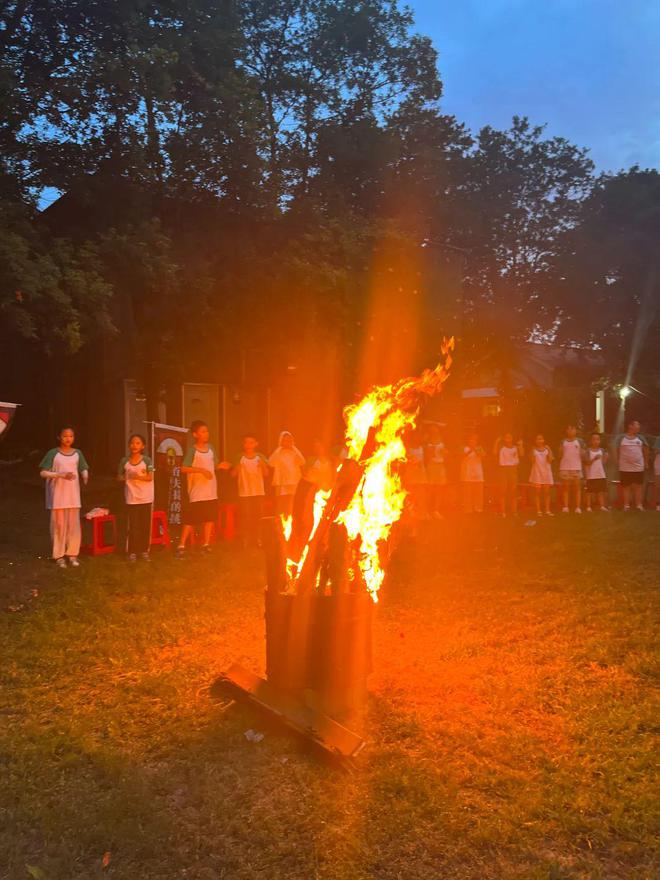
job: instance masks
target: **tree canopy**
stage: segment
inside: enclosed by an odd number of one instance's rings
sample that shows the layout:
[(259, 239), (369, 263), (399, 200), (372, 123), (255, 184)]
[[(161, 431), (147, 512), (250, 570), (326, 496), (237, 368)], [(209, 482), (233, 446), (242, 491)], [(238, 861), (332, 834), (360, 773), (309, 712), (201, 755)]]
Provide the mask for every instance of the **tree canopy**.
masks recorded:
[[(379, 331), (394, 334), (393, 345), (405, 346), (404, 330), (420, 351), (439, 345), (441, 333), (460, 335), (465, 362), (504, 350), (508, 340), (535, 337), (602, 347), (615, 364), (635, 348), (636, 363), (646, 364), (658, 335), (658, 173), (637, 169), (598, 178), (586, 151), (517, 116), (506, 131), (487, 127), (474, 134), (443, 110), (438, 58), (429, 40), (417, 33), (411, 11), (392, 0), (11, 0), (0, 9), (0, 221), (2, 225), (0, 303), (4, 333), (21, 334), (42, 352), (73, 352), (100, 334), (112, 337), (117, 309), (129, 310), (145, 361), (162, 370), (181, 357), (191, 364), (242, 348), (259, 348), (269, 358), (333, 344), (353, 370), (378, 306), (409, 317)], [(36, 203), (44, 187), (68, 194), (54, 210), (39, 214)]]

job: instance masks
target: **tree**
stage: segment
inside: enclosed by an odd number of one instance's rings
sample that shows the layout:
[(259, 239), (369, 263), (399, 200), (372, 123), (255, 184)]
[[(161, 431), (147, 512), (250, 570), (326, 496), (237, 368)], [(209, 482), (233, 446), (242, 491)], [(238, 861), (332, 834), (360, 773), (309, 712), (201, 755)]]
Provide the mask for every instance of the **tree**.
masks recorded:
[(66, 355), (77, 352), (86, 340), (102, 332), (113, 332), (108, 308), (112, 290), (102, 273), (102, 265), (97, 249), (87, 241), (77, 246), (65, 238), (52, 238), (37, 224), (23, 205), (0, 201), (0, 309), (2, 333), (6, 345), (11, 339), (22, 338), (34, 345), (35, 349), (50, 354)]
[(515, 117), (508, 131), (497, 131), (487, 126), (478, 135), (476, 148), (466, 164), (466, 174), (450, 233), (450, 241), (468, 251), (465, 282), (466, 342), (476, 352), (488, 341), (528, 338), (535, 331), (551, 333), (561, 315), (560, 305), (555, 298), (554, 267), (565, 243), (565, 232), (575, 226), (581, 214), (582, 204), (591, 191), (593, 165), (585, 151), (558, 137), (543, 139), (543, 127), (531, 125), (527, 119)]
[(565, 235), (565, 256), (558, 267), (557, 296), (561, 298), (562, 319), (559, 331), (562, 339), (599, 347), (607, 359), (612, 376), (632, 382), (636, 372), (657, 373), (657, 352), (660, 345), (660, 253), (657, 248), (660, 237), (660, 175), (657, 171), (634, 168), (613, 176), (602, 176), (581, 211), (578, 224)]

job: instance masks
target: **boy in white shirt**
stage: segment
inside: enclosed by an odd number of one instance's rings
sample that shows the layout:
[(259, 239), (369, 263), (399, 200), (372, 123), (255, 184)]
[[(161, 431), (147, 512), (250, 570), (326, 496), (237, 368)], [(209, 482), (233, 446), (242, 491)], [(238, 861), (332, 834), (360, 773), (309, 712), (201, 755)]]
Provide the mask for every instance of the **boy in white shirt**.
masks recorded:
[(446, 463), (447, 453), (439, 424), (430, 424), (428, 440), (425, 446), (425, 459), (428, 484), (428, 502), (429, 512), (437, 519), (442, 519), (442, 512), (446, 506), (445, 501), (447, 486), (447, 476)]
[(268, 463), (273, 470), (272, 483), (276, 498), (276, 512), (283, 516), (291, 516), (293, 512), (293, 503), (296, 490), (302, 476), (302, 469), (305, 464), (305, 458), (295, 444), (293, 435), (288, 431), (281, 431), (279, 439), (279, 444), (269, 458)]
[(46, 480), (46, 507), (50, 512), (50, 528), (52, 543), (52, 557), (60, 568), (66, 567), (67, 556), (72, 567), (78, 567), (81, 538), (80, 513), (81, 504), (80, 479), (86, 486), (90, 469), (82, 452), (73, 447), (75, 436), (73, 427), (63, 427), (58, 435), (59, 445), (47, 452), (40, 464), (40, 476)]
[(145, 454), (146, 440), (142, 435), (136, 433), (129, 437), (129, 455), (122, 458), (119, 463), (117, 477), (119, 481), (123, 482), (128, 524), (128, 561), (134, 564), (139, 553), (144, 561), (149, 561), (149, 550), (151, 538), (151, 525), (154, 496), (154, 467), (150, 457)]
[(263, 502), (265, 494), (265, 482), (269, 473), (268, 465), (265, 457), (258, 450), (258, 441), (253, 435), (248, 434), (243, 437), (243, 452), (232, 469), (231, 473), (237, 480), (239, 511), (239, 526), (244, 547), (251, 544), (256, 546), (259, 542), (259, 522), (263, 514)]
[(583, 441), (577, 437), (577, 428), (570, 424), (566, 429), (566, 435), (560, 444), (559, 453), (559, 473), (562, 485), (563, 513), (568, 513), (570, 509), (571, 492), (575, 495), (575, 514), (581, 514), (580, 499), (583, 474), (582, 465), (584, 449)]
[(479, 439), (476, 433), (468, 435), (467, 441), (462, 453), (460, 467), (460, 472), (463, 512), (468, 513), (482, 513), (484, 500), (484, 478), (483, 461), (486, 453), (479, 443)]
[(217, 516), (217, 507), (218, 495), (216, 471), (230, 469), (231, 465), (227, 462), (220, 462), (213, 445), (209, 441), (209, 429), (207, 424), (199, 419), (191, 424), (193, 443), (187, 450), (182, 462), (181, 473), (187, 474), (188, 502), (184, 510), (184, 523), (175, 556), (178, 560), (184, 557), (186, 541), (193, 536), (197, 526), (202, 526), (202, 550), (207, 553), (211, 551), (210, 543)]
[(608, 454), (601, 446), (601, 435), (597, 432), (593, 432), (590, 437), (589, 446), (584, 454), (586, 485), (585, 497), (586, 501), (586, 511), (590, 513), (597, 499), (601, 511), (608, 511), (606, 504), (607, 480), (604, 466), (608, 459)]
[(518, 473), (519, 465), (524, 454), (523, 440), (514, 441), (513, 434), (509, 432), (504, 434), (502, 439), (498, 438), (495, 443), (494, 452), (497, 458), (500, 481), (500, 512), (502, 517), (506, 517), (507, 502), (513, 515), (517, 515), (518, 503)]
[(643, 495), (644, 473), (649, 461), (649, 449), (647, 441), (640, 433), (640, 424), (638, 420), (633, 420), (628, 423), (626, 433), (617, 439), (617, 458), (623, 495), (624, 511), (629, 511), (631, 503), (631, 495), (637, 509), (643, 512)]

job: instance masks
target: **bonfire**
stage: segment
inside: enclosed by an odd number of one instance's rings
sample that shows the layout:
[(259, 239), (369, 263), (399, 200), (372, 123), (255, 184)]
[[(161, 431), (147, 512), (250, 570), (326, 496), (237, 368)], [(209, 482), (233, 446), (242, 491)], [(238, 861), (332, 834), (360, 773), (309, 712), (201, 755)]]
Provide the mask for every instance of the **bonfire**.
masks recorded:
[[(327, 593), (337, 590), (336, 568), (328, 558), (328, 554), (337, 554), (339, 545), (346, 545), (349, 551), (341, 553), (342, 580), (349, 592), (367, 591), (375, 603), (385, 575), (384, 560), (392, 528), (400, 519), (404, 510), (407, 494), (401, 479), (401, 469), (407, 456), (404, 439), (406, 432), (416, 427), (423, 399), (438, 393), (449, 375), (454, 345), (453, 338), (443, 343), (441, 362), (433, 369), (426, 369), (421, 376), (403, 379), (390, 385), (373, 387), (358, 403), (346, 407), (344, 414), (346, 426), (345, 439), (347, 458), (340, 466), (336, 485), (332, 491), (317, 491), (314, 500), (313, 526), (301, 552), (287, 555), (285, 592), (294, 594), (310, 590)], [(287, 547), (291, 548), (292, 522), (290, 516), (281, 522)], [(344, 540), (337, 540), (338, 531)]]

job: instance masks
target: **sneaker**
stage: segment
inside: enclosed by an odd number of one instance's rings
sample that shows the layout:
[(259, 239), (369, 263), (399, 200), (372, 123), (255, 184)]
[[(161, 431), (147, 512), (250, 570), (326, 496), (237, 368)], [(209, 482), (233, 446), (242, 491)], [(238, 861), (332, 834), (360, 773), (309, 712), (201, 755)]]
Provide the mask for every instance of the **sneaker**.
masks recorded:
[(60, 568), (66, 568), (67, 566), (66, 559), (65, 557), (61, 557), (55, 560), (55, 562), (57, 567)]
[(580, 507), (576, 507), (574, 512), (576, 513), (574, 514), (581, 514), (582, 512), (581, 508)]
[(570, 512), (568, 507), (563, 507), (561, 512), (566, 514)]
[(185, 555), (185, 547), (177, 547), (175, 553), (174, 558), (178, 560), (184, 559)]
[(127, 561), (131, 564), (135, 563), (137, 560), (137, 558), (136, 554), (132, 553), (128, 555)]
[(550, 517), (554, 517), (554, 513), (552, 511), (548, 510), (545, 513), (546, 516)]
[(541, 518), (543, 515), (543, 514), (541, 510), (537, 510), (536, 512), (536, 516), (537, 518)]
[(587, 507), (585, 511), (585, 512), (590, 513), (592, 513), (592, 509), (591, 507)]
[(603, 506), (600, 508), (601, 512), (609, 512), (610, 510), (610, 508), (606, 506)]
[(630, 506), (624, 506), (623, 509), (624, 512), (626, 512), (630, 511)]
[(203, 553), (208, 554), (212, 553), (212, 547), (208, 544), (206, 544), (201, 547)]
[(69, 565), (73, 567), (80, 567), (80, 563), (78, 559), (75, 557), (70, 557), (69, 560)]
[(146, 562), (150, 562), (151, 561), (149, 552), (143, 552), (141, 555), (141, 559)]
[(645, 512), (645, 508), (643, 506), (639, 505), (636, 508), (637, 510), (641, 512)]

